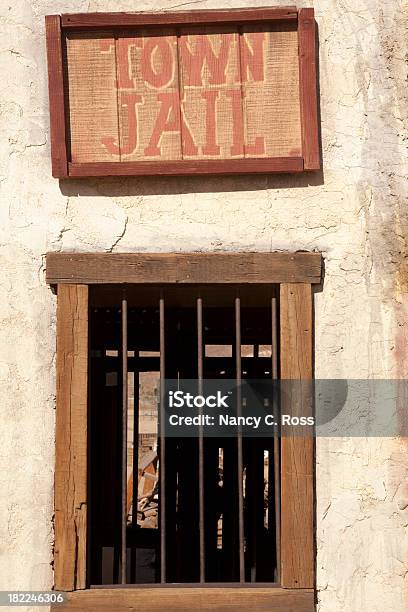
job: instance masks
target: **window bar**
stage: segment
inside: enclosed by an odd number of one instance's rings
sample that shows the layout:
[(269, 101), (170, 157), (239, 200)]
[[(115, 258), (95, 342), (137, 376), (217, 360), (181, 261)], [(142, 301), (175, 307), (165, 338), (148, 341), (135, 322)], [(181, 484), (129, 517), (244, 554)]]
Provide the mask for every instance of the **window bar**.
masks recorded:
[[(280, 444), (279, 435), (280, 427), (279, 423), (280, 415), (280, 406), (275, 396), (273, 404), (277, 409), (278, 414), (274, 415), (278, 418), (278, 426), (274, 428), (274, 481), (275, 503), (275, 527), (276, 549), (277, 577), (276, 582), (280, 581), (281, 538), (280, 529), (281, 516), (280, 505)], [(278, 332), (277, 309), (277, 299), (275, 295), (271, 300), (272, 328), (272, 378), (274, 381), (278, 379)], [(278, 388), (273, 391), (278, 394)]]
[[(244, 544), (244, 519), (243, 496), (243, 458), (242, 435), (242, 430), (241, 425), (238, 425), (237, 438), (237, 457), (238, 479), (238, 516), (239, 550), (239, 580), (241, 583), (245, 582), (245, 567)], [(235, 343), (236, 365), (237, 399), (237, 416), (240, 417), (242, 412), (241, 381), (241, 304), (240, 297), (235, 297)]]
[(160, 565), (160, 579), (161, 583), (166, 583), (166, 520), (165, 485), (165, 305), (164, 298), (161, 296), (159, 304), (160, 332), (160, 463), (159, 467), (160, 473)]
[[(200, 422), (199, 429), (199, 504), (199, 543), (200, 565), (200, 583), (205, 583), (205, 543), (204, 520), (204, 449), (203, 428)], [(203, 310), (202, 297), (197, 297), (197, 362), (198, 376), (198, 394), (202, 396), (203, 390)], [(201, 407), (198, 413), (202, 413)]]
[[(133, 464), (132, 468), (133, 472), (132, 487), (132, 524), (134, 533), (137, 534), (137, 523), (139, 476), (138, 465), (139, 467), (139, 381), (139, 365), (136, 365), (133, 370), (133, 456)], [(134, 544), (132, 547), (131, 570), (131, 582), (136, 583), (137, 578), (136, 574), (137, 542), (138, 538), (136, 537)], [(135, 358), (139, 358), (139, 350), (135, 350)], [(136, 359), (135, 362), (138, 364), (140, 360)]]
[(128, 365), (127, 361), (128, 355), (127, 341), (128, 335), (127, 298), (124, 295), (121, 306), (122, 322), (122, 344), (121, 348), (122, 356), (122, 484), (121, 488), (122, 492), (121, 508), (122, 512), (121, 531), (121, 569), (120, 576), (121, 584), (126, 584), (127, 576), (127, 544), (126, 540), (127, 522), (127, 438), (128, 416)]
[(252, 475), (251, 473), (250, 487), (248, 490), (248, 479), (247, 477), (246, 494), (250, 494), (251, 506), (251, 559), (250, 578), (251, 582), (256, 582), (257, 568), (257, 510), (258, 502), (257, 495), (258, 491), (257, 476), (257, 454), (256, 439), (250, 439), (251, 447), (251, 462), (250, 460)]

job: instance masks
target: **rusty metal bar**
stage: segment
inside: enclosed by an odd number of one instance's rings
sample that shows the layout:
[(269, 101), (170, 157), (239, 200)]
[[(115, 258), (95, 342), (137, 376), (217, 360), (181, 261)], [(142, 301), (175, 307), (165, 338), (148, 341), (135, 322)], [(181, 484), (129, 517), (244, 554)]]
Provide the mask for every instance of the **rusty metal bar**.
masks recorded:
[[(136, 563), (138, 538), (137, 535), (137, 521), (138, 499), (138, 495), (139, 473), (138, 469), (139, 461), (139, 379), (139, 370), (133, 366), (133, 460), (132, 471), (133, 475), (132, 482), (132, 525), (136, 535), (136, 540), (131, 549), (131, 582), (136, 582), (137, 576), (136, 574), (137, 570)], [(136, 359), (139, 357), (139, 350), (135, 350), (134, 354)], [(128, 360), (128, 369), (129, 367), (129, 358)]]
[(166, 510), (165, 487), (165, 305), (164, 298), (161, 296), (159, 304), (160, 332), (160, 459), (160, 463), (159, 467), (160, 473), (160, 487), (159, 491), (160, 499), (160, 579), (161, 583), (166, 583)]
[[(203, 428), (201, 424), (199, 426), (199, 477), (199, 547), (200, 569), (200, 583), (205, 583), (205, 541), (204, 508), (204, 449)], [(197, 361), (198, 383), (198, 394), (202, 396), (203, 390), (203, 307), (202, 298), (198, 296), (197, 301)], [(201, 407), (198, 413), (202, 413)]]
[[(238, 425), (237, 438), (237, 461), (238, 483), (238, 516), (239, 550), (239, 579), (240, 583), (245, 582), (245, 562), (244, 539), (244, 518), (243, 495), (243, 458), (242, 435), (242, 430), (241, 425)], [(236, 368), (237, 396), (237, 417), (241, 416), (242, 410), (241, 376), (242, 376), (241, 365), (241, 302), (240, 297), (235, 297), (235, 346)]]
[[(137, 522), (138, 485), (139, 475), (138, 471), (139, 437), (139, 371), (135, 368), (133, 373), (133, 377), (134, 382), (133, 386), (134, 390), (133, 401), (134, 416), (133, 429), (133, 475), (132, 508), (132, 523), (136, 528)], [(135, 357), (138, 357), (139, 351), (135, 349)]]
[(122, 494), (121, 505), (121, 565), (120, 576), (121, 584), (126, 584), (127, 578), (127, 544), (126, 540), (127, 522), (127, 439), (128, 417), (128, 366), (127, 362), (128, 352), (128, 345), (127, 341), (128, 335), (128, 323), (127, 298), (123, 297), (121, 306), (122, 322), (122, 342), (121, 346), (122, 362), (122, 467), (122, 477), (121, 490)]
[(257, 517), (257, 506), (259, 502), (257, 498), (258, 497), (257, 478), (256, 470), (257, 468), (256, 454), (257, 450), (256, 445), (256, 439), (250, 440), (251, 446), (251, 481), (250, 492), (248, 489), (248, 477), (246, 484), (246, 493), (250, 493), (251, 509), (251, 557), (250, 580), (252, 582), (256, 582), (257, 570), (257, 534), (258, 530), (256, 521)]
[[(275, 395), (273, 403), (274, 409), (278, 408), (278, 414), (275, 415), (278, 420), (278, 426), (274, 428), (274, 479), (275, 501), (275, 527), (276, 549), (277, 574), (276, 581), (280, 582), (281, 546), (281, 510), (280, 505), (281, 501), (280, 488), (280, 440), (279, 438), (280, 426), (279, 422), (280, 418), (279, 399)], [(275, 295), (271, 301), (272, 335), (272, 380), (278, 380), (278, 332), (277, 309), (277, 299)], [(275, 394), (278, 392), (276, 388)]]
[[(135, 528), (137, 524), (137, 506), (139, 483), (139, 416), (140, 412), (139, 405), (140, 398), (139, 397), (139, 384), (140, 380), (139, 375), (139, 371), (135, 368), (133, 371), (133, 496), (132, 521)], [(139, 357), (139, 351), (135, 349), (135, 358)]]

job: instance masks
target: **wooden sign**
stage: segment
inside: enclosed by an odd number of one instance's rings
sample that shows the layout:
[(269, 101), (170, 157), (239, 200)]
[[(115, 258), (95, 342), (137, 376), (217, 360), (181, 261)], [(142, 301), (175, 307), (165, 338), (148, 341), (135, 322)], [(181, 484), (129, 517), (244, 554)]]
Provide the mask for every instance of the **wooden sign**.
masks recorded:
[(313, 9), (283, 8), (185, 12), (181, 13), (107, 13), (56, 15), (46, 17), (53, 173), (54, 177), (115, 175), (226, 174), (253, 172), (295, 172), (320, 169), (317, 113), (315, 25)]

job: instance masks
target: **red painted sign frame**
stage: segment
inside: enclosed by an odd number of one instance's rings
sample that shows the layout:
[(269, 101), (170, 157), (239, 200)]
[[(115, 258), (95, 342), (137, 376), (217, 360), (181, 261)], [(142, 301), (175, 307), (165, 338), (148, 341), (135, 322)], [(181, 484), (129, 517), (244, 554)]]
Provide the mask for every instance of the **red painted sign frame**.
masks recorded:
[[(313, 8), (280, 7), (272, 8), (155, 13), (99, 13), (52, 15), (46, 17), (46, 30), (49, 84), (52, 173), (55, 178), (108, 176), (187, 175), (262, 173), (293, 173), (321, 169), (317, 95), (316, 25)], [(221, 159), (189, 159), (173, 160), (73, 162), (70, 151), (70, 138), (67, 106), (68, 102), (66, 75), (64, 71), (64, 55), (66, 51), (66, 36), (73, 32), (93, 32), (116, 29), (171, 27), (175, 26), (260, 24), (271, 23), (297, 23), (299, 51), (299, 94), (301, 133), (301, 155), (293, 157), (256, 157)]]

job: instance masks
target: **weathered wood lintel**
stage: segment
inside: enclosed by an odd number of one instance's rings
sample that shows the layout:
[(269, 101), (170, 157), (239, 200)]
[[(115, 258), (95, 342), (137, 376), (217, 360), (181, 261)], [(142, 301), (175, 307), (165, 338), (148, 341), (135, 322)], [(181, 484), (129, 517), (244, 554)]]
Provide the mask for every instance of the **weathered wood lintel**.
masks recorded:
[(67, 612), (71, 610), (106, 610), (118, 612), (129, 612), (133, 610), (156, 612), (167, 610), (171, 611), (212, 610), (232, 610), (246, 612), (251, 609), (263, 609), (272, 612), (314, 612), (314, 590), (293, 590), (277, 588), (264, 588), (226, 587), (204, 588), (187, 587), (151, 588), (145, 587), (133, 588), (93, 589), (68, 594), (68, 603), (51, 606), (51, 610), (58, 612)]
[(305, 252), (286, 253), (282, 252), (268, 253), (256, 253), (79, 253), (48, 253), (46, 259), (46, 278), (48, 284), (69, 283), (92, 284), (129, 284), (133, 283), (160, 284), (180, 283), (185, 284), (219, 284), (303, 283), (320, 283), (322, 262), (321, 253)]

